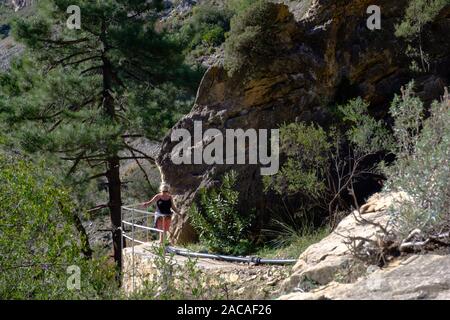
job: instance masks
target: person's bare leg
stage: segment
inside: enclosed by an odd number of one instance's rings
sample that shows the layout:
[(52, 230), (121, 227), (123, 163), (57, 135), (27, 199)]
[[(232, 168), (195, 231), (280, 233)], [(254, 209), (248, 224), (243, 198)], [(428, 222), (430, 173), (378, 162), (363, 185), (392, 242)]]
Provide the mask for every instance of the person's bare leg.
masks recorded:
[(164, 232), (160, 233), (160, 243), (162, 244), (164, 243), (165, 235), (165, 217), (162, 217), (162, 225), (161, 230)]
[[(161, 217), (158, 217), (156, 225), (156, 229), (161, 230), (163, 229), (163, 226), (161, 224)], [(163, 236), (161, 232), (159, 232), (159, 241), (161, 245), (163, 241)]]

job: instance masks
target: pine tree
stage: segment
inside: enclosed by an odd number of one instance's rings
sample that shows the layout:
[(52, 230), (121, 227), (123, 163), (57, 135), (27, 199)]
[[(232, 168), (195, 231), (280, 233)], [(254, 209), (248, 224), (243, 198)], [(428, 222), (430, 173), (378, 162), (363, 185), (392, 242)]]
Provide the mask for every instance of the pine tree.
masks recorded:
[[(92, 168), (97, 171), (91, 179), (106, 177), (109, 196), (109, 208), (112, 226), (114, 257), (119, 271), (122, 266), (121, 237), (121, 208), (122, 204), (120, 166), (122, 160), (153, 159), (144, 152), (129, 145), (129, 138), (143, 135), (144, 131), (155, 133), (164, 123), (161, 118), (173, 117), (177, 110), (162, 110), (157, 101), (148, 101), (147, 98), (156, 98), (154, 92), (164, 93), (165, 88), (171, 88), (185, 83), (196, 84), (192, 79), (193, 73), (184, 66), (181, 47), (165, 31), (158, 27), (158, 20), (162, 7), (162, 1), (128, 0), (41, 0), (39, 4), (39, 10), (36, 17), (14, 21), (12, 29), (15, 37), (27, 46), (26, 55), (13, 69), (8, 77), (3, 77), (1, 95), (5, 96), (0, 110), (8, 114), (9, 123), (20, 133), (22, 142), (29, 151), (43, 150), (57, 154), (72, 164), (68, 174), (73, 174), (80, 167)], [(79, 6), (81, 14), (81, 29), (69, 29), (66, 22), (70, 15), (66, 11), (71, 4)], [(145, 121), (159, 121), (150, 124)]]

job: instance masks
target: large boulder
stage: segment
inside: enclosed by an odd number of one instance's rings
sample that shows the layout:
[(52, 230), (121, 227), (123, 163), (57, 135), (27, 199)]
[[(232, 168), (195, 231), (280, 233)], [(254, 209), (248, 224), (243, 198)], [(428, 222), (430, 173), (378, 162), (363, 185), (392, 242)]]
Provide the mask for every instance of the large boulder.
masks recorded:
[[(407, 195), (403, 193), (392, 193), (390, 194), (377, 194), (371, 197), (366, 204), (361, 207), (359, 212), (355, 211), (343, 219), (338, 225), (332, 233), (317, 243), (312, 245), (302, 253), (297, 262), (293, 268), (291, 277), (285, 280), (284, 287), (284, 291), (288, 292), (293, 290), (302, 289), (306, 282), (312, 282), (318, 285), (325, 285), (333, 281), (342, 272), (355, 266), (358, 262), (352, 253), (347, 242), (349, 237), (359, 237), (362, 239), (376, 240), (380, 229), (378, 225), (389, 228), (388, 224), (389, 218), (386, 209), (394, 203), (405, 199)], [(370, 224), (365, 222), (370, 220)]]
[[(409, 67), (411, 61), (405, 56), (406, 44), (394, 35), (395, 26), (403, 16), (407, 1), (378, 0), (377, 4), (382, 7), (382, 29), (371, 31), (366, 26), (368, 15), (365, 10), (374, 1), (364, 0), (341, 1), (329, 0), (314, 0), (309, 1), (289, 1), (289, 7), (283, 4), (277, 4), (278, 13), (274, 17), (278, 32), (278, 53), (262, 59), (250, 82), (239, 73), (230, 77), (220, 63), (212, 67), (207, 71), (199, 88), (195, 104), (191, 112), (178, 122), (173, 129), (186, 129), (192, 134), (195, 121), (201, 121), (205, 130), (215, 128), (223, 132), (227, 129), (274, 129), (284, 122), (301, 121), (311, 121), (325, 125), (330, 118), (329, 106), (346, 101), (359, 95), (371, 103), (371, 111), (378, 117), (386, 116), (390, 100), (412, 76)], [(174, 218), (173, 237), (180, 242), (194, 240), (195, 233), (189, 224), (188, 209), (201, 187), (213, 185), (226, 172), (233, 168), (239, 175), (239, 190), (244, 204), (243, 212), (256, 207), (260, 225), (268, 222), (275, 198), (263, 192), (259, 165), (175, 165), (171, 159), (171, 153), (178, 142), (172, 142), (170, 132), (163, 142), (158, 162), (160, 166), (163, 180), (172, 185), (178, 205), (182, 208), (183, 214)], [(450, 66), (450, 42), (445, 41), (450, 31), (450, 5), (431, 27), (433, 31), (430, 37), (426, 38), (427, 46), (437, 58), (432, 61), (432, 71), (419, 77), (416, 82), (419, 94), (424, 100), (429, 101), (443, 93), (443, 88), (450, 83), (448, 71)], [(203, 146), (209, 141), (202, 141)]]
[(416, 255), (400, 260), (386, 268), (380, 269), (362, 277), (353, 283), (343, 283), (333, 282), (325, 286), (310, 292), (295, 292), (280, 297), (281, 300), (300, 300), (347, 299), (356, 300), (360, 299), (369, 300), (402, 300), (425, 299), (450, 300), (450, 274), (448, 271), (450, 264), (450, 255), (442, 255), (428, 254), (426, 255)]

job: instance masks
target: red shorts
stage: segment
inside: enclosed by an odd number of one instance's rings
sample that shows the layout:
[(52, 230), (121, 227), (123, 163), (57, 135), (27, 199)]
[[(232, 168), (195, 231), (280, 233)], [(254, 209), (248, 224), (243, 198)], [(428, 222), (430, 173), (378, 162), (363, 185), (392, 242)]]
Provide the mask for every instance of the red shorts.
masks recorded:
[(171, 217), (158, 217), (157, 221), (156, 222), (156, 229), (162, 230), (166, 232), (168, 232), (170, 228), (171, 222)]

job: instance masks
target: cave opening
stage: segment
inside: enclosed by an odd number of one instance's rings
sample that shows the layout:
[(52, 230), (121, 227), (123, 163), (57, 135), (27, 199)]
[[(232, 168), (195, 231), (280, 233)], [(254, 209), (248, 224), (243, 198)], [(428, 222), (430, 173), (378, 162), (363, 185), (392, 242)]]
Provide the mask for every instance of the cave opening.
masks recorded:
[(348, 77), (344, 76), (339, 83), (336, 88), (336, 89), (333, 100), (334, 104), (338, 105), (347, 103), (350, 100), (356, 98), (361, 95), (360, 90), (357, 84), (352, 83)]

